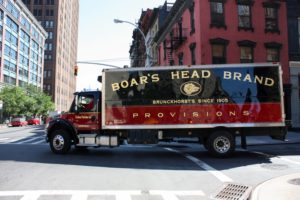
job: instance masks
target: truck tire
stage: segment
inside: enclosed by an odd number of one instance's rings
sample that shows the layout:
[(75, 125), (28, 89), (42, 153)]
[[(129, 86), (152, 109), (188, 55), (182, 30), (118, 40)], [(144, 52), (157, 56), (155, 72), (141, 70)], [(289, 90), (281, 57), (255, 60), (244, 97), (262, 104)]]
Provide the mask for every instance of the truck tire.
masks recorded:
[(229, 132), (230, 131), (222, 130), (221, 130), (213, 132), (210, 136), (209, 134), (206, 145), (208, 150), (210, 154), (216, 157), (228, 157), (234, 152), (235, 148), (235, 140), (234, 135)]
[(67, 131), (63, 129), (58, 129), (60, 130), (56, 130), (51, 134), (50, 139), (50, 147), (52, 151), (53, 152), (57, 154), (65, 154), (70, 150), (71, 144), (71, 140), (70, 136)]

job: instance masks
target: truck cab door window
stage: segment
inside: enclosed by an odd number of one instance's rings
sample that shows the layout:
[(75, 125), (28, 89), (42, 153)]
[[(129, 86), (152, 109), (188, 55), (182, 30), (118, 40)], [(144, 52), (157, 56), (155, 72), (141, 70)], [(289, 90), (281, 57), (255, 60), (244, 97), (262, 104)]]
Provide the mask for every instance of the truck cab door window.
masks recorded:
[(96, 102), (93, 95), (83, 95), (78, 97), (78, 111), (81, 112), (96, 112)]

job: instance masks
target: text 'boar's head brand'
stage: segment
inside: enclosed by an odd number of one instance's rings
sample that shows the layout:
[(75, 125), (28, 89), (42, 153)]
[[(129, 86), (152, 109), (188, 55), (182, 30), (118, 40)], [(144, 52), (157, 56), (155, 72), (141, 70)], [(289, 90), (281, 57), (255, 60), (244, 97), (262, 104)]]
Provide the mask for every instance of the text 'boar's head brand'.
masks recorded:
[[(123, 80), (123, 81), (116, 83), (112, 83), (111, 86), (113, 91), (117, 91), (121, 89), (131, 88), (132, 87), (136, 87), (140, 85), (145, 85), (149, 83), (154, 83), (159, 82), (161, 77), (157, 74), (146, 74), (148, 75), (141, 76), (127, 80)], [(186, 79), (197, 79), (202, 78), (206, 79), (211, 77), (211, 72), (208, 70), (194, 70), (190, 71), (188, 70), (185, 70), (181, 71), (171, 71), (169, 75), (171, 80)], [(194, 89), (200, 85), (193, 85), (196, 87), (193, 87)], [(191, 85), (187, 85), (186, 87), (190, 86), (191, 87), (193, 86)], [(185, 92), (186, 95), (189, 92)], [(191, 93), (194, 94), (194, 92)]]

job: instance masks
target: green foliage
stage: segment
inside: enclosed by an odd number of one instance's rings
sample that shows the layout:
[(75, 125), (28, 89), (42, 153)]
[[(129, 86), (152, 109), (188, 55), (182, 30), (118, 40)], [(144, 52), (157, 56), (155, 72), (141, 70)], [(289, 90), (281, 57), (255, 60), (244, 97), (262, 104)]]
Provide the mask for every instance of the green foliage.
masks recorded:
[(0, 94), (0, 98), (3, 102), (3, 109), (4, 113), (8, 116), (16, 115), (37, 116), (42, 115), (46, 115), (48, 111), (54, 111), (54, 104), (51, 100), (51, 97), (42, 92), (41, 90), (33, 86), (28, 86), (27, 88), (23, 88), (11, 86), (6, 86), (1, 90)]

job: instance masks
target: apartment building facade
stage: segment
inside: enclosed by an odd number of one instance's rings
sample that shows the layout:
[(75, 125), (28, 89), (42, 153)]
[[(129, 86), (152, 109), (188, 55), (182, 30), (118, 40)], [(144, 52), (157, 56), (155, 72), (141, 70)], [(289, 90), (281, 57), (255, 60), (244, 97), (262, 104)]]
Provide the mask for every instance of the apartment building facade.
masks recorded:
[(43, 77), (44, 55), (44, 50), (45, 40), (47, 36), (47, 33), (31, 13), (22, 2), (21, 0), (0, 0), (0, 57), (0, 86), (3, 87), (7, 85), (11, 85), (23, 87), (27, 86), (29, 84), (41, 89), (43, 88)]
[(285, 97), (285, 106), (287, 119), (291, 119), (291, 91), (289, 67), (288, 42), (287, 13), (286, 2), (277, 0), (238, 0), (234, 1), (222, 0), (205, 0), (201, 1), (191, 0), (177, 0), (173, 6), (163, 25), (165, 28), (160, 30), (154, 39), (154, 43), (158, 48), (158, 66), (181, 65), (195, 65), (237, 63), (251, 63), (274, 62), (280, 62), (283, 70), (283, 78)]
[(78, 29), (79, 7), (79, 0), (22, 0), (48, 33), (48, 37), (45, 42), (44, 77), (44, 83), (43, 88), (45, 92), (52, 96), (57, 111), (67, 111), (72, 103), (73, 95), (76, 89), (76, 78), (74, 75), (74, 66), (76, 65), (77, 57)]

